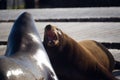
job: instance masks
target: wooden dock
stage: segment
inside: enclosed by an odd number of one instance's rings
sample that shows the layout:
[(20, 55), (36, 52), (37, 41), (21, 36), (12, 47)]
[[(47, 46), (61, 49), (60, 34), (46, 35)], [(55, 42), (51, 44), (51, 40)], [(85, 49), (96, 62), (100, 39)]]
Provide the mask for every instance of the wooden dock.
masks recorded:
[[(115, 59), (120, 61), (120, 7), (110, 7), (106, 8), (62, 8), (44, 9), (35, 9), (17, 10), (1, 10), (0, 13), (0, 55), (2, 55), (5, 53), (7, 42), (8, 36), (13, 25), (16, 19), (21, 13), (26, 11), (32, 14), (36, 22), (35, 23), (41, 37), (41, 39), (43, 39), (44, 27), (48, 24), (56, 25), (66, 33), (77, 41), (84, 40), (86, 39), (95, 40), (105, 45), (113, 55), (115, 58)], [(120, 78), (120, 73), (119, 71), (113, 73), (117, 76), (116, 77)]]

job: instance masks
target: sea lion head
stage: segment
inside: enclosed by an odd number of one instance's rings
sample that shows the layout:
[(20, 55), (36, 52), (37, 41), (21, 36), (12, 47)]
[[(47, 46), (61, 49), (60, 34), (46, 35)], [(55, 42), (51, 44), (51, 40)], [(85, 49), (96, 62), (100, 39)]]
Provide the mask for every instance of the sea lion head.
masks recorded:
[(60, 44), (62, 40), (63, 36), (61, 35), (63, 34), (61, 30), (55, 26), (51, 25), (47, 25), (45, 28), (44, 37), (44, 41), (45, 45), (49, 46), (50, 47), (60, 46)]

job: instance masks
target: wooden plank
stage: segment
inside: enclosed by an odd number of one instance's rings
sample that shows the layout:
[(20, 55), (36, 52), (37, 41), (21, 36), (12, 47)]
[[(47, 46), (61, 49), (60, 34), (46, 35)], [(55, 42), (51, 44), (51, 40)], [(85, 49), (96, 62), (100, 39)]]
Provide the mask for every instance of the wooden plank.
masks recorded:
[(0, 10), (0, 20), (6, 20), (4, 21), (14, 20), (23, 12), (27, 11), (27, 12), (31, 13), (36, 20), (40, 20), (43, 19), (41, 20), (50, 19), (57, 19), (55, 20), (60, 19), (76, 19), (81, 18), (79, 19), (88, 18), (112, 18), (110, 17), (120, 18), (120, 8), (118, 7), (101, 7), (97, 8), (93, 7), (95, 8), (61, 8), (45, 9), (27, 9), (11, 10)]
[(8, 37), (8, 36), (13, 25), (13, 23), (0, 23), (0, 41), (7, 41)]
[(6, 45), (0, 45), (0, 55), (4, 55), (6, 50)]
[[(86, 22), (67, 22), (69, 23), (65, 22), (55, 22), (57, 23), (53, 22), (37, 22), (35, 23), (41, 37), (41, 39), (43, 39), (44, 27), (48, 24), (56, 25), (57, 26), (61, 29), (66, 33), (77, 41), (84, 40), (84, 39), (88, 39), (95, 40), (101, 42), (106, 42), (113, 43), (111, 42), (118, 43), (120, 42), (120, 23), (111, 23), (113, 22), (109, 23), (105, 22), (106, 23), (100, 22), (92, 22), (94, 23)], [(13, 24), (14, 23), (0, 23), (0, 41), (7, 41), (9, 33), (10, 33), (11, 28)]]

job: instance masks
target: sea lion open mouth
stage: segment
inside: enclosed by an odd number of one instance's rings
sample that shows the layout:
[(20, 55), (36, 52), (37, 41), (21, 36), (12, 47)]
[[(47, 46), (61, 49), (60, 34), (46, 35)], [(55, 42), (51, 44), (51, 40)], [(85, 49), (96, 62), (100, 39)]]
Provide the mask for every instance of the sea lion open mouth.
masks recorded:
[(45, 39), (47, 44), (47, 45), (51, 47), (56, 46), (59, 44), (59, 38), (58, 33), (58, 29), (57, 29), (54, 27), (50, 25), (47, 25), (45, 28), (45, 34), (44, 38), (47, 38)]

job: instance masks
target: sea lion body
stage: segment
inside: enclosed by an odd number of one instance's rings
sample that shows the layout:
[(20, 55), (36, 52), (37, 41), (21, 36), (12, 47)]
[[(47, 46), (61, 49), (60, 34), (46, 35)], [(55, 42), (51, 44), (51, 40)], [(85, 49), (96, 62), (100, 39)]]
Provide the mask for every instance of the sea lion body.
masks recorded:
[(112, 70), (114, 69), (115, 65), (115, 61), (112, 55), (104, 46), (97, 42), (92, 40), (88, 40), (80, 41), (79, 43), (74, 40), (66, 34), (56, 27), (52, 25), (47, 25), (45, 28), (44, 39), (43, 43), (46, 49), (52, 64), (54, 69), (60, 80), (116, 80), (116, 79), (112, 74)]
[(83, 50), (86, 51), (90, 51), (87, 53), (92, 54), (92, 56), (98, 60), (98, 63), (99, 61), (102, 65), (103, 63), (103, 66), (107, 68), (108, 69), (110, 69), (108, 70), (112, 72), (112, 70), (113, 70), (115, 65), (115, 61), (112, 54), (101, 44), (93, 40), (82, 40), (84, 41), (80, 41), (79, 44), (82, 48), (83, 46)]
[[(19, 62), (21, 61), (18, 59), (11, 58), (3, 56), (1, 57), (0, 58), (0, 64), (1, 62), (0, 69), (0, 80), (34, 80), (41, 77), (38, 77), (38, 75), (34, 76), (33, 73), (34, 73), (37, 71), (32, 72), (28, 69), (30, 69), (34, 66), (29, 67), (31, 66), (28, 67), (30, 68), (26, 68), (29, 66), (25, 66), (29, 64), (26, 63), (26, 61), (24, 61), (24, 64)], [(37, 69), (32, 69), (35, 70)], [(38, 71), (36, 72), (38, 73)]]
[(34, 22), (35, 23), (32, 17), (29, 13), (25, 12), (23, 12), (15, 22), (10, 33), (8, 40), (7, 48), (6, 52), (4, 56), (0, 56), (0, 80), (57, 80), (57, 78), (55, 74), (49, 61), (49, 59), (46, 52), (44, 48), (40, 37), (37, 30), (36, 30), (35, 26)]

